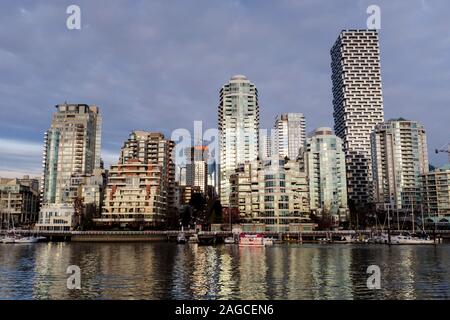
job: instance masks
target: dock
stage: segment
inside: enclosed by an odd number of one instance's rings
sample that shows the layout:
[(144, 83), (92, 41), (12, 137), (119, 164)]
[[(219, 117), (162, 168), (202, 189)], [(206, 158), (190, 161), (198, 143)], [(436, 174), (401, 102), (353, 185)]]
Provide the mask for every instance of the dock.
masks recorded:
[[(37, 236), (46, 237), (48, 241), (96, 242), (165, 242), (163, 241), (175, 242), (180, 231), (176, 230), (160, 231), (45, 231), (15, 230), (16, 233), (25, 235), (32, 234)], [(352, 236), (356, 235), (366, 237), (372, 236), (372, 231), (368, 230), (344, 230), (342, 231), (313, 231), (291, 232), (245, 232), (249, 234), (263, 234), (264, 236), (290, 243), (301, 243), (330, 242), (343, 236)], [(190, 230), (184, 232), (188, 238), (196, 233), (201, 244), (208, 244), (223, 243), (225, 238), (234, 236), (231, 231), (198, 231)], [(444, 239), (450, 239), (450, 230), (426, 230), (427, 234), (431, 237), (436, 237)], [(406, 230), (398, 231), (391, 230), (391, 234), (394, 235), (410, 231)], [(0, 230), (0, 235), (4, 235), (7, 230)]]

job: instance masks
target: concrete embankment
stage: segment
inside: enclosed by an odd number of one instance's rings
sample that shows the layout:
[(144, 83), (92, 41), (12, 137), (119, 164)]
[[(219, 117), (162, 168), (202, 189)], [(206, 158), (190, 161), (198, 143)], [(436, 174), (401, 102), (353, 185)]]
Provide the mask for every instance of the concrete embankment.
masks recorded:
[(146, 234), (75, 234), (70, 237), (70, 241), (75, 242), (149, 242), (168, 241), (168, 235)]

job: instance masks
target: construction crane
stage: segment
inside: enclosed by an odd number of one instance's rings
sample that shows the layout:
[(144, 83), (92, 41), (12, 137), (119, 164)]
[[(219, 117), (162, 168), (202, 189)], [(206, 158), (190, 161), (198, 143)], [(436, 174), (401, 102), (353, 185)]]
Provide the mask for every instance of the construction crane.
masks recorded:
[(450, 162), (450, 142), (447, 146), (447, 149), (444, 149), (444, 147), (441, 147), (441, 149), (435, 149), (435, 152), (436, 154), (441, 153), (448, 153), (449, 157), (449, 164)]

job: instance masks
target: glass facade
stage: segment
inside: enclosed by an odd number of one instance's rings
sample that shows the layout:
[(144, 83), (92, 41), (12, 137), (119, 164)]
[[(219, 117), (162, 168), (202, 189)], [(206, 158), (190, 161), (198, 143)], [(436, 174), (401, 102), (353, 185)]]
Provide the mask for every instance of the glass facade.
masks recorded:
[(345, 155), (342, 145), (342, 140), (333, 134), (331, 128), (317, 128), (307, 139), (305, 151), (302, 157), (304, 162), (309, 181), (310, 203), (311, 211), (320, 216), (325, 212), (332, 215), (338, 215), (341, 221), (346, 220), (348, 211), (347, 196), (347, 186), (345, 160)]

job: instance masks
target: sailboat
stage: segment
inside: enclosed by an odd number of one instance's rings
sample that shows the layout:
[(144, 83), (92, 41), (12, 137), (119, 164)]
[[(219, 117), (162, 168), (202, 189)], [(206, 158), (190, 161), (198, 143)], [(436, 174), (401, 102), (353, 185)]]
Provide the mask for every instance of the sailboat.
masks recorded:
[[(398, 235), (390, 235), (390, 225), (389, 206), (387, 211), (388, 215), (388, 233), (383, 232), (372, 239), (374, 243), (394, 245), (414, 245), (418, 244), (420, 245), (431, 244), (435, 244), (435, 241), (430, 238), (425, 232), (425, 230), (423, 227), (423, 206), (422, 209), (422, 237), (415, 236), (414, 211), (413, 203), (411, 201), (412, 205), (412, 235), (408, 232)], [(399, 223), (398, 225), (398, 231), (400, 231)]]
[(7, 232), (5, 236), (2, 240), (2, 243), (7, 244), (11, 243), (15, 243), (16, 237), (16, 235), (14, 225), (14, 220), (12, 220), (12, 229), (10, 229), (10, 223), (9, 225), (10, 219), (10, 214), (8, 215), (7, 228)]
[(422, 237), (415, 236), (415, 223), (413, 201), (412, 204), (412, 231), (413, 235), (412, 235), (408, 233), (404, 233), (404, 234), (391, 237), (391, 244), (409, 244), (407, 245), (416, 244), (435, 244), (435, 241), (433, 240), (426, 234), (424, 226), (423, 210), (423, 206), (421, 207), (422, 217)]
[(11, 219), (8, 219), (7, 233), (5, 237), (1, 240), (2, 243), (7, 244), (17, 244), (34, 243), (38, 242), (41, 238), (40, 237), (30, 236), (22, 236), (17, 234), (14, 227), (14, 221), (12, 218), (12, 229), (9, 229), (9, 220)]

